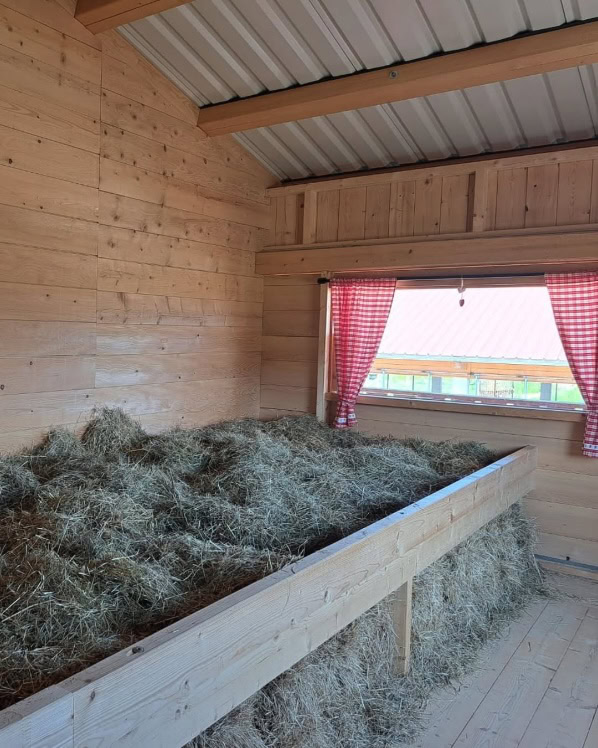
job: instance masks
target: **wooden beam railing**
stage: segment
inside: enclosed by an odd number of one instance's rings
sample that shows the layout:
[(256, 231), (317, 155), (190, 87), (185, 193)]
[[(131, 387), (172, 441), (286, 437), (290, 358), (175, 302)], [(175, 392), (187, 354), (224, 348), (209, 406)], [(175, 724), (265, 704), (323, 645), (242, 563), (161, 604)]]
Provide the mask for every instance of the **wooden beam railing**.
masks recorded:
[(395, 631), (398, 639), (397, 668), (404, 672), (409, 664), (409, 581), (416, 575), (533, 489), (536, 449), (527, 447), (277, 572), (168, 627), (60, 683), (0, 713), (0, 748), (75, 748), (110, 745), (122, 748), (181, 747), (392, 592), (400, 590), (395, 606)]

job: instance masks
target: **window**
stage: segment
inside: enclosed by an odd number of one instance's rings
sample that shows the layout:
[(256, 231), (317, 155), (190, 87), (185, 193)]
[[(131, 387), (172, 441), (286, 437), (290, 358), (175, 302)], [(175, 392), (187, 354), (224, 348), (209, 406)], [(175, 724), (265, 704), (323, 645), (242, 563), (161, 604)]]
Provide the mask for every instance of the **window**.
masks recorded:
[(467, 288), (461, 297), (457, 288), (397, 288), (388, 322), (377, 356), (361, 394), (390, 397), (573, 410), (584, 410), (584, 403), (567, 362), (555, 323), (547, 288), (539, 286), (482, 287)]

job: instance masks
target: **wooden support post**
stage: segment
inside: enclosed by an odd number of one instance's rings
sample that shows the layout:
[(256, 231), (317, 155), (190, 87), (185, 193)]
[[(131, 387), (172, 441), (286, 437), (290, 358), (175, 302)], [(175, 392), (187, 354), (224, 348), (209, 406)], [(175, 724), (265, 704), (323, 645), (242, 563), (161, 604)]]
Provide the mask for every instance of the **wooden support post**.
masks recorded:
[(394, 624), (394, 628), (397, 646), (396, 657), (396, 672), (403, 675), (407, 674), (409, 670), (409, 664), (411, 645), (412, 594), (412, 578), (410, 578), (401, 585), (397, 591), (393, 602), (392, 613)]
[(316, 416), (319, 421), (326, 422), (326, 409), (327, 403), (326, 398), (329, 382), (330, 329), (330, 287), (328, 283), (322, 283), (320, 288), (319, 329), (318, 352), (317, 382), (316, 403)]
[(317, 191), (313, 190), (306, 190), (304, 196), (303, 229), (303, 244), (313, 244), (316, 240), (317, 199)]

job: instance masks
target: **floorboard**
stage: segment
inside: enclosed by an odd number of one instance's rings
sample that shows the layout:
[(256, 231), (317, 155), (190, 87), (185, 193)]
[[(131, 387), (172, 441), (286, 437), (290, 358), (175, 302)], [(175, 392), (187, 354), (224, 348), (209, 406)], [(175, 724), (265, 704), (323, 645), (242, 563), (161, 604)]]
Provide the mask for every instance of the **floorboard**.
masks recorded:
[(428, 726), (416, 741), (405, 748), (598, 748), (598, 583), (579, 577), (551, 573), (551, 581), (557, 592), (557, 599), (533, 602), (500, 640), (492, 642), (484, 649), (478, 669), (460, 684), (440, 691), (430, 702), (427, 709)]

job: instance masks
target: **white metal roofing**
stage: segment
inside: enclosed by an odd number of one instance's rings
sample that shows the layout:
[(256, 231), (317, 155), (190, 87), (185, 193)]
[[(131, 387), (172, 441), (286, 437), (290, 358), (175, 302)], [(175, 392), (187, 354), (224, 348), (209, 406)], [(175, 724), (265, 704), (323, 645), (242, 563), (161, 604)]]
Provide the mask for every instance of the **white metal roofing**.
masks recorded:
[[(522, 32), (557, 27), (565, 23), (598, 17), (598, 0), (198, 0), (119, 28), (120, 32), (200, 106), (397, 63), (507, 38)], [(237, 138), (282, 180), (564, 142), (593, 137), (598, 130), (597, 64), (514, 80), (238, 133)]]
[(513, 361), (533, 361), (538, 364), (567, 365), (567, 361), (556, 325), (547, 288), (541, 287), (467, 288), (464, 294), (464, 306), (459, 305), (459, 295), (456, 289), (400, 289), (396, 292), (389, 318), (378, 353), (379, 357), (412, 357), (453, 358)]

